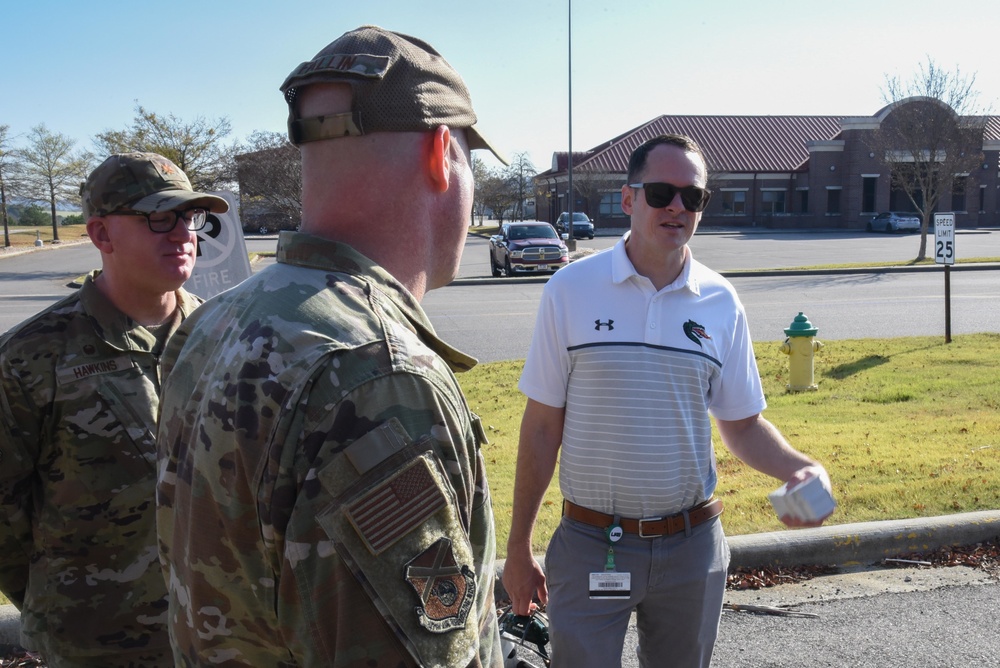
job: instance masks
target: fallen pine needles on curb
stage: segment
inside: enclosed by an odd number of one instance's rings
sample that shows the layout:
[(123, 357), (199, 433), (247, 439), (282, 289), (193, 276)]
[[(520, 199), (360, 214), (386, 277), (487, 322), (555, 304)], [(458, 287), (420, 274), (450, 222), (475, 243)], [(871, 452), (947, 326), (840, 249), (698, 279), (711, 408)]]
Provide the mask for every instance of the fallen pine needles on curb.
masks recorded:
[(1000, 580), (1000, 537), (992, 540), (969, 546), (945, 546), (929, 552), (908, 553), (900, 556), (898, 560), (884, 560), (883, 564), (887, 567), (907, 567), (907, 563), (896, 563), (900, 560), (921, 561), (927, 563), (932, 567), (946, 567), (963, 566), (981, 570), (989, 574), (992, 578)]
[(838, 571), (835, 567), (827, 566), (814, 566), (805, 565), (792, 567), (772, 568), (766, 567), (760, 568), (742, 568), (736, 569), (727, 576), (727, 590), (756, 590), (784, 584), (790, 584), (810, 580), (818, 576), (829, 575)]
[[(897, 557), (884, 559), (877, 564), (887, 568), (940, 567), (952, 567), (963, 566), (981, 570), (993, 578), (1000, 580), (1000, 537), (988, 541), (968, 546), (945, 546), (932, 551), (901, 554)], [(755, 590), (806, 581), (821, 576), (838, 573), (837, 567), (814, 565), (803, 565), (794, 567), (772, 568), (737, 568), (727, 576), (727, 590)]]

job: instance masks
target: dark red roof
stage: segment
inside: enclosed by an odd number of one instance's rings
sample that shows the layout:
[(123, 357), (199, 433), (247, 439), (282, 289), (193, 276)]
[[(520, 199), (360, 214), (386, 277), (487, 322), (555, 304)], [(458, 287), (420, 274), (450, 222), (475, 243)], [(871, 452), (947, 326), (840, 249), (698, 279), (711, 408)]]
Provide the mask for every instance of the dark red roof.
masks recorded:
[(663, 115), (620, 136), (592, 150), (591, 157), (578, 165), (581, 170), (622, 173), (627, 170), (628, 159), (634, 149), (648, 139), (661, 134), (674, 133), (690, 136), (701, 146), (707, 157), (709, 171), (713, 173), (726, 172), (791, 172), (800, 168), (809, 158), (807, 142), (837, 139), (841, 129), (841, 116), (673, 116)]
[[(574, 152), (574, 171), (587, 171), (609, 173), (623, 173), (627, 171), (628, 159), (636, 147), (654, 136), (670, 133), (684, 134), (695, 139), (705, 152), (710, 173), (780, 173), (804, 170), (809, 157), (808, 142), (836, 140), (840, 137), (842, 120), (848, 116), (732, 116), (662, 115), (602, 144), (583, 152)], [(1000, 116), (987, 116), (985, 125), (984, 140), (1000, 140)], [(538, 176), (565, 173), (567, 166), (567, 152), (554, 153), (556, 166)]]
[[(555, 166), (550, 171), (560, 172), (568, 169), (568, 152), (554, 152), (553, 159)], [(587, 151), (573, 151), (574, 172), (576, 171), (576, 167), (588, 158), (592, 154)]]

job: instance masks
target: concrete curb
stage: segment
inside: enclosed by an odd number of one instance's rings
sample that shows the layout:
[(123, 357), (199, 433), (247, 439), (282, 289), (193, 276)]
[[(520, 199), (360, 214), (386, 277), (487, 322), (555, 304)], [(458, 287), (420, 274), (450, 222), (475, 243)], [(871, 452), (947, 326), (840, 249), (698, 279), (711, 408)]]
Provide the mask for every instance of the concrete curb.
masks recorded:
[[(817, 565), (843, 567), (873, 564), (883, 559), (914, 552), (932, 551), (945, 546), (967, 546), (1000, 537), (1000, 509), (934, 517), (857, 523), (747, 535), (727, 536), (731, 554), (730, 570), (805, 565)], [(502, 581), (503, 560), (498, 560), (495, 598), (500, 601), (507, 597)], [(544, 557), (537, 556), (540, 566), (545, 570)]]
[[(913, 552), (931, 551), (946, 546), (973, 545), (1000, 536), (1000, 509), (943, 516), (902, 520), (879, 521), (727, 537), (731, 552), (730, 569), (806, 565), (851, 566), (872, 564), (883, 559)], [(0, 644), (19, 644), (19, 613), (13, 605), (0, 606)], [(504, 563), (502, 559), (497, 563), (496, 600), (507, 598), (501, 580)], [(539, 556), (539, 562), (544, 570), (544, 558)]]
[[(882, 559), (912, 552), (930, 551), (945, 546), (973, 545), (1000, 536), (1000, 510), (904, 520), (890, 520), (727, 537), (731, 552), (730, 569), (806, 565), (851, 566), (875, 563)], [(721, 272), (724, 276), (734, 277), (815, 274), (850, 274), (907, 272), (940, 270), (939, 265), (921, 265), (814, 271), (802, 270), (745, 270)], [(19, 644), (19, 613), (13, 605), (0, 605), (0, 644)], [(541, 283), (548, 280), (548, 276), (526, 276), (515, 278), (472, 277), (456, 279), (451, 285), (466, 285), (512, 283)], [(501, 581), (503, 563), (501, 559), (497, 564), (495, 596), (499, 600), (507, 597)], [(952, 265), (952, 270), (994, 270), (999, 264), (978, 264)], [(63, 242), (58, 245), (0, 254), (0, 258), (74, 244)], [(748, 233), (749, 230), (720, 230), (714, 233)], [(544, 557), (538, 558), (544, 570)]]
[[(724, 270), (716, 272), (726, 278), (785, 277), (815, 275), (861, 275), (906, 273), (943, 272), (942, 265), (925, 265), (873, 266), (869, 267), (814, 269), (756, 269)], [(547, 282), (552, 274), (536, 275), (529, 275), (510, 277), (473, 276), (456, 278), (448, 285), (459, 286), (513, 284), (537, 284)], [(949, 266), (951, 271), (988, 271), (1000, 268), (1000, 263), (963, 263)]]
[(994, 510), (925, 518), (880, 521), (727, 537), (732, 554), (731, 568), (773, 567), (803, 565), (849, 566), (870, 564), (886, 558), (913, 552), (931, 551), (946, 546), (972, 545), (1000, 536), (1000, 511)]
[(0, 245), (0, 259), (8, 257), (13, 257), (25, 254), (74, 246), (90, 242), (89, 238), (81, 239), (61, 240), (57, 243), (50, 242), (42, 246), (20, 247), (15, 250), (13, 247), (9, 248), (4, 248)]

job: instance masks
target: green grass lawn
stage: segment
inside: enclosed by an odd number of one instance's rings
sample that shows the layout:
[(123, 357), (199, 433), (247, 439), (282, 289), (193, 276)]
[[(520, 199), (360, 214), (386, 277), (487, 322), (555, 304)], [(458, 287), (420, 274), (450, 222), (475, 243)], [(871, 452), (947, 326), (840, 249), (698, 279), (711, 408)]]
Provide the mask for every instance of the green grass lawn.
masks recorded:
[[(11, 246), (16, 249), (31, 248), (35, 246), (36, 238), (41, 239), (45, 245), (51, 244), (53, 239), (53, 229), (51, 225), (43, 225), (45, 226), (33, 227), (9, 226), (9, 238)], [(76, 241), (87, 237), (86, 225), (81, 224), (59, 226), (59, 236), (60, 242), (69, 242)], [(4, 242), (2, 224), (0, 224), (0, 250), (2, 250)]]
[[(956, 336), (949, 345), (940, 337), (830, 341), (817, 354), (814, 365), (818, 392), (786, 393), (788, 357), (779, 351), (780, 342), (756, 342), (757, 360), (769, 405), (764, 414), (796, 447), (824, 463), (831, 476), (839, 507), (827, 524), (932, 516), (1000, 508), (1000, 334)], [(472, 409), (482, 417), (490, 442), (484, 449), (497, 524), (498, 555), (504, 556), (510, 523), (518, 431), (525, 398), (515, 389), (523, 361), (482, 364), (458, 377)], [(719, 478), (717, 494), (727, 502), (722, 521), (729, 536), (782, 529), (765, 496), (780, 483), (745, 466), (726, 450), (715, 433)], [(555, 478), (545, 498), (533, 540), (536, 551), (543, 551), (560, 517), (561, 499)]]
[[(780, 342), (756, 342), (757, 360), (770, 405), (764, 415), (778, 426), (794, 446), (823, 462), (831, 476), (839, 506), (828, 524), (933, 516), (1000, 508), (1000, 334), (957, 336), (947, 345), (941, 337), (830, 341), (818, 352), (814, 363), (818, 392), (786, 393), (788, 357), (779, 351)], [(525, 398), (515, 389), (523, 361), (481, 364), (459, 377), (472, 409), (482, 417), (490, 442), (484, 449), (497, 524), (498, 555), (504, 556), (510, 523), (518, 431)], [(720, 482), (716, 493), (727, 502), (722, 521), (729, 536), (782, 529), (765, 496), (779, 483), (750, 469), (728, 453), (715, 436)], [(559, 520), (561, 500), (555, 478), (542, 508), (534, 537), (535, 550), (541, 553)]]
[[(1000, 334), (957, 336), (950, 345), (941, 337), (830, 341), (818, 352), (814, 363), (818, 392), (787, 393), (788, 357), (779, 351), (780, 342), (756, 342), (755, 350), (769, 405), (764, 414), (798, 448), (822, 462), (830, 473), (839, 505), (829, 524), (932, 516), (1000, 508)], [(459, 378), (473, 411), (481, 415), (491, 442), (484, 449), (497, 524), (499, 555), (504, 556), (510, 524), (518, 429), (525, 398), (515, 389), (523, 361), (482, 364)], [(730, 535), (782, 530), (765, 496), (780, 483), (753, 470), (729, 454), (715, 433), (719, 478), (717, 493), (727, 504), (722, 522)], [(534, 536), (535, 551), (542, 551), (559, 520), (561, 499), (555, 478), (546, 495)]]

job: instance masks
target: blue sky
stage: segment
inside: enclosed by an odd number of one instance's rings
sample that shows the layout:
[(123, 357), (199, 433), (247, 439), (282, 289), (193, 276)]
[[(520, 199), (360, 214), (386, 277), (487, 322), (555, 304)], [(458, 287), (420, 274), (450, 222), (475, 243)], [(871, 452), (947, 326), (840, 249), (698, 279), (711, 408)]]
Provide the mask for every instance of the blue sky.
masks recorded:
[[(258, 130), (284, 131), (286, 108), (277, 87), (294, 67), (346, 31), (367, 22), (420, 37), (434, 45), (464, 77), (470, 88), (483, 132), (506, 153), (527, 152), (540, 172), (549, 167), (552, 153), (568, 146), (568, 0), (325, 0), (209, 0), (150, 3), (139, 0), (4, 0), (0, 14), (0, 122), (21, 136), (39, 122), (90, 149), (93, 134), (126, 126), (133, 117), (136, 100), (150, 110), (184, 119), (229, 117), (236, 139)], [(572, 0), (572, 92), (573, 148), (581, 151), (663, 114), (870, 115), (882, 106), (886, 73), (910, 78), (929, 55), (941, 67), (975, 75), (980, 105), (1000, 114), (1000, 25), (995, 0), (881, 2), (877, 1), (700, 0)]]

